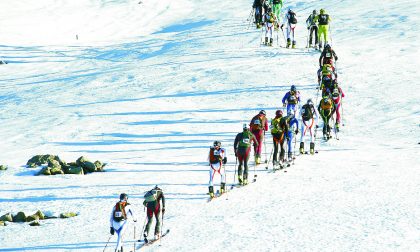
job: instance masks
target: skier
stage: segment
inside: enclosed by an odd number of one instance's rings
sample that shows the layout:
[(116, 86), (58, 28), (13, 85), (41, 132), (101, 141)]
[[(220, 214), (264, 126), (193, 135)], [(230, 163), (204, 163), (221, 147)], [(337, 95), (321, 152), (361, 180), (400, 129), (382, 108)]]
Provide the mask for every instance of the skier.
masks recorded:
[(280, 122), (282, 118), (283, 113), (282, 110), (277, 110), (275, 113), (275, 117), (276, 118), (272, 119), (270, 129), (271, 129), (271, 133), (273, 137), (273, 162), (273, 166), (277, 165), (280, 159), (277, 159), (279, 152), (279, 145), (283, 142), (284, 136), (283, 132), (280, 126)]
[[(318, 34), (319, 50), (321, 50), (323, 45), (322, 41), (324, 41), (324, 45), (326, 45), (328, 42), (328, 36), (329, 22), (331, 22), (331, 19), (329, 15), (327, 14), (326, 13), (324, 9), (320, 9), (320, 14), (315, 17), (314, 22), (317, 22), (318, 24)], [(323, 40), (320, 38), (323, 37)]]
[(256, 137), (258, 144), (259, 145), (254, 145), (255, 163), (257, 165), (261, 163), (261, 158), (262, 146), (263, 140), (264, 142), (265, 133), (268, 129), (268, 124), (265, 110), (261, 110), (257, 115), (253, 117), (250, 123), (250, 127), (252, 134)]
[(281, 26), (282, 31), (285, 24), (287, 24), (287, 43), (286, 47), (289, 48), (291, 44), (293, 49), (294, 48), (296, 47), (295, 34), (295, 30), (297, 22), (296, 15), (289, 7), (287, 14), (286, 12), (285, 18), (282, 25)]
[[(314, 20), (317, 15), (317, 11), (315, 10), (312, 11), (314, 12), (310, 15), (309, 16), (306, 21), (307, 27), (307, 28), (309, 31), (309, 36), (308, 47), (311, 47), (317, 48), (318, 46), (318, 28), (317, 24)], [(312, 41), (314, 36), (314, 43), (312, 47), (312, 45)]]
[[(273, 42), (273, 29), (276, 25), (277, 27), (277, 19), (273, 12), (272, 11), (271, 7), (269, 7), (263, 17), (263, 21), (265, 25), (266, 29), (265, 36), (265, 45), (270, 46), (272, 46)], [(269, 37), (270, 39), (268, 43), (268, 41)]]
[[(157, 186), (150, 190), (145, 193), (144, 198), (143, 204), (147, 209), (147, 217), (148, 221), (143, 234), (145, 243), (148, 243), (148, 236), (149, 232), (153, 219), (154, 214), (156, 221), (154, 232), (154, 239), (156, 240), (160, 238), (161, 221), (160, 212), (162, 210), (162, 219), (165, 212), (165, 198), (162, 189)], [(160, 203), (162, 201), (162, 209)]]
[[(234, 145), (234, 149), (235, 155), (239, 161), (238, 172), (238, 180), (239, 184), (244, 185), (248, 184), (248, 161), (250, 156), (251, 146), (253, 144), (258, 146), (258, 142), (255, 136), (251, 132), (247, 124), (243, 124), (243, 132), (237, 134), (235, 138)], [(244, 171), (242, 171), (242, 166), (244, 166)]]
[(335, 70), (334, 68), (334, 64), (338, 59), (338, 58), (335, 52), (328, 43), (327, 45), (326, 43), (325, 47), (322, 52), (319, 59), (319, 65), (321, 69), (323, 65), (328, 64), (333, 67), (333, 70)]
[(291, 162), (293, 158), (292, 147), (293, 137), (299, 133), (298, 127), (299, 129), (299, 124), (297, 119), (292, 111), (289, 111), (287, 117), (289, 117), (289, 120), (288, 129), (285, 133), (288, 147), (288, 161)]
[(334, 102), (332, 100), (330, 96), (330, 92), (326, 91), (321, 100), (318, 107), (318, 111), (319, 111), (324, 124), (323, 127), (323, 136), (325, 140), (331, 138), (331, 128), (329, 124), (331, 118), (335, 110)]
[(209, 190), (210, 197), (213, 198), (215, 197), (213, 183), (214, 177), (217, 172), (221, 177), (221, 183), (220, 194), (224, 193), (226, 189), (225, 167), (224, 166), (227, 162), (227, 157), (225, 148), (221, 148), (221, 142), (219, 141), (214, 141), (213, 146), (214, 147), (210, 147), (209, 158), (210, 171)]
[(315, 128), (318, 128), (318, 119), (319, 117), (318, 112), (314, 106), (312, 99), (308, 99), (306, 104), (302, 106), (301, 111), (302, 118), (301, 129), (301, 135), (300, 146), (299, 150), (302, 155), (304, 152), (304, 138), (306, 134), (308, 130), (311, 138), (310, 145), (310, 154), (314, 154), (315, 140), (315, 136), (314, 134)]
[(123, 250), (123, 242), (124, 234), (128, 224), (128, 219), (131, 215), (131, 217), (135, 223), (137, 220), (132, 209), (130, 204), (127, 202), (128, 198), (128, 195), (124, 193), (120, 194), (120, 199), (113, 208), (110, 218), (110, 233), (112, 236), (116, 232), (118, 236), (117, 241), (117, 245), (115, 251), (122, 252)]
[(335, 87), (332, 92), (332, 99), (335, 105), (336, 119), (335, 126), (336, 132), (339, 132), (339, 128), (341, 120), (340, 108), (342, 103), (342, 98), (345, 97), (345, 96), (341, 88), (336, 83)]
[(336, 80), (338, 76), (333, 66), (329, 64), (324, 64), (318, 71), (317, 73), (318, 77), (318, 82), (319, 84), (322, 79), (323, 83), (325, 81), (331, 80), (332, 81)]
[[(280, 23), (281, 17), (281, 11), (283, 4), (283, 0), (270, 0), (270, 5), (272, 6), (273, 10), (274, 13), (277, 19), (278, 23)], [(278, 29), (278, 25), (276, 28)]]
[(252, 6), (255, 10), (255, 21), (256, 27), (257, 29), (261, 28), (263, 21), (262, 23), (263, 11), (263, 6), (265, 6), (265, 0), (254, 0), (254, 2)]
[(279, 161), (280, 167), (286, 161), (285, 158), (286, 148), (285, 150), (286, 144), (286, 142), (285, 141), (288, 136), (287, 132), (289, 131), (289, 123), (292, 118), (289, 116), (284, 116), (280, 119), (279, 126), (280, 130), (282, 133), (281, 132), (280, 143), (280, 154)]
[[(290, 111), (293, 111), (293, 113), (296, 117), (297, 116), (298, 110), (298, 104), (300, 101), (300, 92), (298, 91), (297, 90), (295, 85), (291, 85), (291, 87), (290, 91), (286, 92), (283, 98), (282, 99), (283, 107), (286, 107), (287, 114), (289, 114)], [(286, 106), (287, 104), (287, 108)]]

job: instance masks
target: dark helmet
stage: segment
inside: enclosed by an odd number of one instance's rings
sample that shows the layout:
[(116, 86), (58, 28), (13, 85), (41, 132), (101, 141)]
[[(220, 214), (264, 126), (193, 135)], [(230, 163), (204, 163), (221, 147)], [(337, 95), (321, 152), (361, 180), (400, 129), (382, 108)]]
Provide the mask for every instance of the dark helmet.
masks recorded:
[(310, 97), (307, 101), (307, 104), (312, 105), (314, 104), (311, 98)]
[(268, 7), (267, 12), (270, 13), (272, 12), (272, 8), (270, 7)]
[(330, 44), (326, 44), (325, 47), (327, 49), (331, 49), (331, 48)]
[(278, 117), (283, 115), (283, 111), (282, 110), (277, 110), (275, 113), (277, 117), (278, 115)]
[(221, 142), (219, 141), (214, 141), (213, 146), (216, 147), (221, 147)]
[(258, 113), (261, 114), (266, 115), (266, 111), (264, 110), (262, 110)]
[(295, 85), (291, 85), (291, 91), (297, 92), (296, 91), (296, 86)]
[(243, 130), (245, 131), (249, 130), (249, 128), (248, 124), (244, 123), (246, 124), (243, 124)]
[(313, 10), (313, 14), (316, 15), (317, 14), (317, 10)]
[(120, 195), (120, 199), (121, 201), (126, 200), (128, 199), (128, 195), (125, 193), (121, 193)]

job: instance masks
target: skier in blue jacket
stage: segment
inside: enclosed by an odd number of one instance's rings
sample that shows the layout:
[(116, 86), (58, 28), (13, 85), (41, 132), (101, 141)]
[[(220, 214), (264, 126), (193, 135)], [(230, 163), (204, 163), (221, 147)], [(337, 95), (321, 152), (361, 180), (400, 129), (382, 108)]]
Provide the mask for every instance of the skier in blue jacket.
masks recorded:
[(298, 91), (297, 90), (295, 85), (291, 85), (291, 90), (286, 93), (282, 99), (283, 107), (285, 107), (287, 106), (286, 110), (288, 115), (290, 111), (292, 111), (294, 116), (297, 117), (299, 112), (298, 109), (298, 105), (300, 102), (300, 92)]
[(292, 152), (293, 148), (292, 145), (294, 137), (296, 137), (299, 132), (298, 127), (299, 129), (299, 124), (297, 119), (296, 118), (293, 113), (293, 111), (289, 111), (287, 116), (290, 118), (289, 123), (288, 131), (284, 133), (287, 141), (288, 149), (288, 161), (291, 162), (293, 157), (293, 153)]

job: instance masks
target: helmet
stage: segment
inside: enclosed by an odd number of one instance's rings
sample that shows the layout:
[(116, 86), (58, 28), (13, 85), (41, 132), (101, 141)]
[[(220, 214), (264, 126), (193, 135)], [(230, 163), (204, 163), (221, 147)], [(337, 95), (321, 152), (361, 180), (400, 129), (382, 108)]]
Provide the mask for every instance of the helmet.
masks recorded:
[(329, 45), (328, 42), (325, 46), (326, 49), (331, 49), (330, 43)]
[(266, 111), (264, 110), (262, 110), (258, 113), (261, 114), (266, 115)]
[(291, 87), (291, 91), (296, 91), (296, 89), (295, 85), (292, 85)]
[(317, 14), (317, 10), (313, 10), (313, 14), (316, 15)]
[(126, 200), (128, 199), (128, 195), (125, 193), (121, 193), (120, 195), (120, 199), (121, 201)]
[(320, 9), (320, 14), (325, 14), (325, 10), (324, 9)]
[(282, 110), (278, 110), (275, 112), (276, 116), (282, 116), (283, 114)]
[(243, 124), (243, 130), (245, 131), (249, 130), (249, 128), (248, 124), (244, 123), (246, 124)]
[(270, 13), (272, 12), (272, 8), (270, 7), (268, 7), (267, 12)]
[(313, 105), (313, 102), (311, 98), (310, 97), (307, 101), (307, 104), (312, 105)]
[(214, 141), (213, 144), (214, 147), (221, 147), (221, 142), (219, 141)]

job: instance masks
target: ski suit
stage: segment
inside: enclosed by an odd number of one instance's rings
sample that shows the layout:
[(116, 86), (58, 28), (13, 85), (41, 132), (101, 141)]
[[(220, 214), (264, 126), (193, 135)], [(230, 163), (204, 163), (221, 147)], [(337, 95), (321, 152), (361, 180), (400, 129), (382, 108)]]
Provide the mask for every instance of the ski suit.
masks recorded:
[(259, 115), (254, 116), (251, 121), (250, 124), (250, 128), (252, 133), (256, 138), (258, 145), (254, 145), (254, 153), (257, 158), (261, 158), (262, 147), (265, 135), (265, 131), (269, 130), (268, 129), (268, 122), (265, 115), (261, 114), (257, 114)]
[[(318, 124), (319, 116), (318, 112), (312, 104), (306, 104), (302, 106), (301, 111), (302, 118), (301, 129), (301, 137), (300, 142), (302, 143), (307, 132), (309, 131), (309, 132), (311, 139), (311, 143), (314, 143), (315, 139), (314, 134), (316, 124), (317, 126)], [(310, 113), (308, 115), (308, 111), (309, 109)]]
[(341, 118), (340, 109), (342, 102), (342, 98), (345, 97), (345, 96), (341, 88), (341, 87), (338, 86), (332, 90), (332, 99), (335, 105), (336, 111), (335, 109), (336, 115), (336, 128), (339, 124), (340, 126)]
[(262, 24), (263, 10), (263, 6), (265, 6), (265, 0), (254, 0), (254, 2), (252, 6), (255, 10), (255, 21), (257, 28), (261, 27), (258, 25)]
[(149, 202), (148, 203), (146, 199), (143, 203), (143, 204), (147, 209), (147, 221), (148, 219), (144, 232), (144, 236), (147, 237), (153, 221), (153, 215), (155, 216), (156, 222), (154, 233), (154, 235), (158, 235), (160, 234), (161, 224), (160, 209), (161, 211), (160, 202), (161, 200), (162, 202), (162, 215), (164, 214), (165, 210), (165, 198), (163, 192), (159, 187), (155, 187), (155, 188), (151, 190), (155, 195), (155, 200)]
[(285, 141), (288, 137), (287, 133), (289, 130), (289, 122), (291, 119), (291, 117), (290, 116), (286, 116), (281, 118), (279, 123), (279, 127), (282, 133), (281, 132), (280, 145), (280, 149), (281, 147), (279, 161), (282, 162), (284, 162), (285, 158), (285, 153), (286, 141)]
[(321, 99), (320, 103), (318, 107), (318, 111), (319, 111), (324, 124), (323, 127), (323, 132), (324, 136), (326, 135), (330, 135), (331, 129), (330, 125), (329, 124), (331, 118), (335, 111), (335, 107), (334, 103), (331, 98), (327, 97), (323, 97), (325, 98)]
[(128, 225), (128, 219), (131, 218), (136, 222), (136, 218), (130, 204), (125, 202), (126, 201), (119, 201), (113, 208), (111, 213), (110, 220), (110, 225), (114, 230), (117, 234), (117, 241), (116, 252), (117, 250), (121, 251), (123, 244), (124, 236), (126, 229)]
[(265, 22), (266, 30), (265, 34), (266, 44), (269, 37), (270, 39), (270, 44), (272, 44), (273, 40), (273, 30), (275, 25), (277, 25), (277, 20), (273, 12), (269, 13), (264, 14), (263, 19), (264, 24)]
[(318, 34), (319, 48), (322, 48), (322, 40), (323, 42), (324, 40), (324, 45), (328, 43), (328, 35), (329, 23), (331, 20), (330, 16), (328, 14), (324, 13), (322, 14), (320, 14), (315, 17), (314, 22), (318, 22)]
[(286, 29), (287, 39), (287, 47), (289, 47), (291, 42), (293, 47), (296, 45), (295, 34), (295, 30), (297, 22), (296, 18), (296, 14), (292, 11), (288, 11), (285, 16), (282, 26), (286, 24), (287, 25)]
[(290, 162), (293, 158), (292, 151), (293, 150), (292, 145), (293, 140), (295, 133), (297, 136), (298, 132), (299, 124), (297, 119), (293, 115), (289, 121), (289, 124), (288, 131), (285, 132), (288, 146), (288, 158)]
[(221, 183), (226, 183), (225, 172), (225, 168), (222, 162), (225, 157), (227, 157), (226, 150), (223, 148), (216, 149), (215, 147), (211, 147), (210, 149), (209, 156), (210, 174), (209, 186), (213, 187), (213, 182), (215, 174), (219, 173), (221, 177)]
[(283, 0), (270, 0), (270, 5), (272, 6), (274, 14), (275, 14), (278, 21), (280, 24), (281, 18), (281, 9), (283, 6)]
[(334, 50), (331, 47), (330, 49), (324, 48), (324, 49), (321, 54), (319, 59), (319, 63), (320, 69), (323, 65), (327, 64), (332, 65), (330, 66), (334, 67), (334, 62), (338, 60), (338, 58)]
[(298, 109), (298, 105), (300, 102), (300, 92), (296, 90), (296, 94), (294, 91), (287, 91), (282, 99), (283, 106), (285, 106), (287, 104), (286, 110), (288, 115), (289, 111), (293, 111), (294, 114), (296, 118), (297, 117), (299, 113)]
[(309, 31), (309, 42), (308, 40), (309, 45), (308, 46), (312, 45), (313, 38), (314, 36), (314, 46), (316, 47), (318, 43), (318, 27), (316, 23), (314, 20), (316, 16), (317, 15), (311, 14), (307, 19), (306, 21), (307, 27)]
[(279, 147), (284, 141), (284, 134), (280, 126), (280, 122), (282, 118), (282, 116), (276, 116), (273, 120), (272, 118), (270, 129), (271, 129), (271, 133), (273, 137), (273, 164), (274, 166), (277, 161), (280, 161), (280, 159), (278, 159)]
[[(239, 182), (242, 182), (242, 179), (247, 181), (248, 175), (248, 161), (250, 156), (251, 146), (252, 144), (257, 145), (258, 145), (258, 143), (256, 138), (249, 130), (245, 130), (242, 132), (237, 134), (235, 138), (234, 145), (234, 149), (235, 155), (237, 158), (239, 162), (238, 171), (238, 178)], [(244, 166), (244, 170), (242, 173), (242, 166)]]

